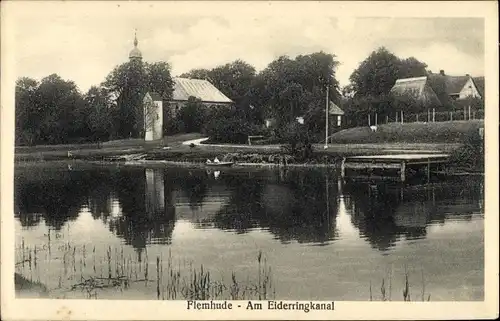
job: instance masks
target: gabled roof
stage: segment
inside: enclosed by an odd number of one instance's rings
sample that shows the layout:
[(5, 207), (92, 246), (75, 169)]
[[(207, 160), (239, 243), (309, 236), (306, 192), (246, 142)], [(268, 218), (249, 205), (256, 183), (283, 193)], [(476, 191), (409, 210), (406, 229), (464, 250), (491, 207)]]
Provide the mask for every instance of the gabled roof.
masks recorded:
[(219, 103), (224, 103), (228, 104), (233, 102), (229, 98), (219, 91), (216, 87), (206, 80), (197, 79), (179, 78), (174, 78), (174, 84), (173, 101), (187, 101), (190, 96), (196, 97), (204, 102)]
[(434, 79), (444, 81), (445, 88), (446, 94), (451, 95), (455, 95), (459, 94), (461, 90), (462, 90), (466, 83), (471, 77), (467, 75), (461, 76), (454, 76), (439, 74), (432, 74), (428, 75)]
[(329, 113), (329, 114), (334, 115), (344, 115), (344, 113), (342, 109), (334, 103), (331, 101), (330, 100)]
[(398, 79), (395, 84), (391, 90), (391, 93), (402, 94), (409, 94), (413, 95), (418, 99), (424, 99), (426, 103), (437, 104), (441, 106), (442, 102), (439, 98), (436, 93), (430, 85), (429, 80), (427, 76), (417, 77), (410, 78)]
[(427, 77), (423, 76), (424, 77), (416, 77), (410, 78), (398, 79), (393, 87), (392, 86), (391, 92), (399, 94), (414, 93), (419, 96), (424, 92), (425, 86), (427, 82)]
[(446, 90), (448, 94), (458, 94), (463, 88), (470, 77), (468, 76), (445, 76), (445, 78)]
[(483, 76), (481, 77), (473, 77), (473, 81), (476, 86), (477, 89), (482, 97), (484, 97), (485, 85), (485, 77)]

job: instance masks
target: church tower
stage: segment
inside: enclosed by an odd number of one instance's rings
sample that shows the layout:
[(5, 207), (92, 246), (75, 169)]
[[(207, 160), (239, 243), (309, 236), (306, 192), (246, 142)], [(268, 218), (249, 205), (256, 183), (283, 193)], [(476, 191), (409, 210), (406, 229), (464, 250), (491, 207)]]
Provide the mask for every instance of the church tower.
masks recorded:
[(134, 44), (134, 48), (130, 51), (129, 56), (130, 61), (142, 61), (142, 54), (140, 50), (138, 48), (137, 32), (135, 32)]

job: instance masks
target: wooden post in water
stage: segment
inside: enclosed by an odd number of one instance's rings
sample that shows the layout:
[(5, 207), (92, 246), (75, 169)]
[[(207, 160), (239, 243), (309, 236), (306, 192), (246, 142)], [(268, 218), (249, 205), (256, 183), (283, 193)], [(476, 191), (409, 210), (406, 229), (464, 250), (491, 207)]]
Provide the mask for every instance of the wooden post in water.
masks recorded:
[(427, 181), (429, 184), (430, 180), (430, 158), (428, 158), (427, 163)]
[(341, 177), (344, 178), (345, 176), (345, 166), (346, 158), (344, 157), (341, 164)]
[(401, 181), (404, 182), (405, 182), (406, 178), (406, 163), (407, 162), (403, 161), (401, 163), (400, 175), (401, 173)]

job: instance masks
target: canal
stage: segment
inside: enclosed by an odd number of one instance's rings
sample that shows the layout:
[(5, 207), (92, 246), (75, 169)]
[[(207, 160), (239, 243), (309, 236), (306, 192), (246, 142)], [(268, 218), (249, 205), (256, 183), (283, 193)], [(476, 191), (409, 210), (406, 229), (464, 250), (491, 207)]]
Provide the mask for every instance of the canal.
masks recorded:
[(317, 300), (404, 300), (403, 292), (407, 290), (411, 301), (484, 300), (484, 177), (473, 177), (408, 183), (343, 181), (338, 170), (316, 169), (230, 169), (209, 172), (204, 168), (169, 167), (165, 168), (71, 167), (54, 165), (39, 167), (15, 167), (16, 282), (25, 283), (17, 295), (34, 296), (28, 284), (44, 289), (44, 295), (54, 298), (140, 299), (221, 298), (226, 299), (261, 298)]

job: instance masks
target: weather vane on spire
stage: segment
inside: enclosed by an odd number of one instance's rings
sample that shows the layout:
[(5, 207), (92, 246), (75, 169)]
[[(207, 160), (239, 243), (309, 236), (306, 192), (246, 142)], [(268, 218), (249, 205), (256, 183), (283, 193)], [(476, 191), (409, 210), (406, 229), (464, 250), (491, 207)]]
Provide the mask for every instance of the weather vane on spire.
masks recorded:
[(136, 48), (138, 44), (137, 35), (137, 29), (135, 29), (134, 45)]

